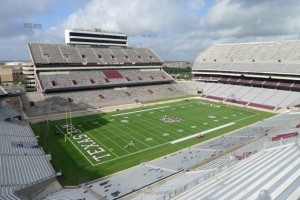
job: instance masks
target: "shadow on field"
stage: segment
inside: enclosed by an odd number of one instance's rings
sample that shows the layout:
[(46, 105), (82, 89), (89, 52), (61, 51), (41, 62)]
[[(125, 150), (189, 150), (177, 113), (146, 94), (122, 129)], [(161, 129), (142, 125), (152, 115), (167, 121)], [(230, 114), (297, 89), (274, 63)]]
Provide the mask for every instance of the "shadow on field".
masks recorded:
[[(25, 95), (21, 95), (22, 100), (24, 107), (23, 107), (26, 113), (29, 117), (39, 117), (44, 120), (48, 120), (50, 115), (57, 115), (62, 114), (62, 115), (66, 112), (66, 108), (71, 109), (73, 113), (74, 112), (83, 112), (88, 110), (92, 110), (99, 109), (101, 106), (101, 102), (96, 99), (94, 105), (96, 106), (91, 106), (90, 104), (83, 102), (78, 102), (74, 101), (72, 95), (62, 94), (58, 93), (57, 96), (50, 96), (45, 99), (44, 100), (41, 96), (37, 96), (34, 101), (32, 101)], [(33, 95), (37, 95), (39, 94), (35, 94)]]
[[(42, 147), (46, 154), (51, 154), (51, 163), (54, 168), (56, 172), (62, 172), (63, 176), (59, 178), (61, 184), (66, 185), (76, 185), (101, 177), (101, 173), (98, 172), (78, 150), (71, 142), (75, 143), (78, 141), (70, 138), (80, 138), (80, 140), (89, 139), (93, 140), (93, 138), (86, 135), (86, 133), (95, 134), (91, 131), (109, 123), (110, 122), (103, 117), (107, 114), (103, 113), (88, 116), (72, 117), (71, 121), (67, 118), (55, 121), (47, 120), (36, 123), (31, 125), (31, 126), (35, 133), (38, 137), (39, 145)], [(67, 138), (65, 135), (68, 131), (72, 133), (72, 137), (70, 134)], [(89, 144), (93, 143), (89, 141), (81, 144)], [(87, 121), (92, 119), (95, 121)], [(97, 121), (97, 124), (92, 122)], [(84, 151), (82, 147), (81, 151)], [(69, 124), (69, 126), (65, 125)], [(74, 125), (72, 126), (70, 124)]]

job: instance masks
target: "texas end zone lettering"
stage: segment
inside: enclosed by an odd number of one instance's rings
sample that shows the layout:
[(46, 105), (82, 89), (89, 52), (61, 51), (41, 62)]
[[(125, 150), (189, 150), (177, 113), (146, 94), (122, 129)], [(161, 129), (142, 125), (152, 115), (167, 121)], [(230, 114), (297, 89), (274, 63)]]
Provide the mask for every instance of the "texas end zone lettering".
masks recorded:
[(81, 134), (79, 135), (73, 136), (73, 139), (77, 141), (77, 142), (95, 161), (100, 162), (101, 159), (105, 157), (111, 156), (112, 155), (108, 154), (103, 155), (105, 152), (106, 151), (97, 144), (90, 138), (86, 135), (85, 134)]

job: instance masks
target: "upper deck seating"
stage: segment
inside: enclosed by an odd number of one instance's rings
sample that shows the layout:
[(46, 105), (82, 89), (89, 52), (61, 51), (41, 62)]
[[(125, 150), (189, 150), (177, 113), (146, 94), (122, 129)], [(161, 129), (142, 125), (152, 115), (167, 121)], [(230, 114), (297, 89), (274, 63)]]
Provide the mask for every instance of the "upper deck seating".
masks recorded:
[(101, 47), (91, 47), (87, 45), (77, 45), (77, 46), (58, 44), (50, 44), (32, 43), (28, 46), (33, 59), (34, 63), (40, 67), (45, 64), (80, 65), (82, 66), (87, 65), (112, 65), (135, 64), (155, 64), (162, 63), (162, 60), (151, 49), (141, 48), (133, 48)]

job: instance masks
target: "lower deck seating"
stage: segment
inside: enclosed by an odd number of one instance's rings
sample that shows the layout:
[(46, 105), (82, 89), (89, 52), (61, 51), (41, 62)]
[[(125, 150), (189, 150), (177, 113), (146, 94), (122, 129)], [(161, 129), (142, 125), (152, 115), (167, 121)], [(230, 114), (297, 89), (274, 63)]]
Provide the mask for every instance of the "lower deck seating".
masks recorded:
[(203, 92), (203, 97), (219, 101), (224, 101), (244, 105), (251, 106), (259, 108), (272, 110), (280, 108), (289, 107), (300, 104), (300, 92), (294, 91), (277, 90), (265, 88), (250, 87), (246, 86), (235, 85), (231, 85), (219, 83), (206, 83)]
[(152, 84), (164, 82), (169, 82), (173, 81), (172, 77), (163, 71), (158, 69), (153, 69), (149, 70), (141, 69), (132, 70), (91, 70), (63, 72), (53, 72), (41, 73), (38, 75), (42, 88), (42, 90), (46, 92), (64, 90), (70, 90), (90, 88), (103, 88), (117, 86), (125, 86), (143, 83), (143, 84), (148, 83)]
[[(14, 190), (18, 190), (21, 188), (25, 188), (31, 185), (47, 179), (55, 177), (55, 172), (50, 163), (48, 155), (39, 147), (37, 139), (28, 123), (23, 121), (20, 121), (16, 119), (5, 118), (0, 121), (0, 199), (20, 199), (15, 194)], [(0, 109), (0, 116), (4, 114), (4, 110), (9, 116), (9, 112), (12, 116), (18, 115), (15, 110), (8, 112), (9, 108), (3, 109)]]
[[(43, 99), (39, 98), (34, 102), (35, 106), (33, 107), (30, 106), (29, 100), (34, 101), (33, 96), (38, 96), (37, 93), (39, 92), (33, 92), (26, 94), (22, 97), (25, 105), (27, 109), (27, 113), (29, 116), (44, 115), (56, 113), (60, 113), (64, 111), (66, 106), (71, 106), (73, 111), (79, 111), (91, 109), (96, 109), (104, 107), (141, 102), (152, 100), (162, 99), (182, 96), (187, 95), (180, 90), (173, 84), (158, 84), (160, 85), (137, 86), (133, 87), (121, 88), (103, 89), (95, 90), (77, 91), (65, 93), (53, 93), (45, 94)], [(49, 105), (51, 108), (49, 111)], [(72, 99), (72, 102), (69, 100)]]
[(4, 88), (0, 86), (0, 96), (3, 96), (8, 94), (6, 90)]
[(284, 89), (300, 89), (300, 86), (299, 81), (289, 80), (272, 79), (262, 78), (242, 77), (215, 75), (204, 75), (194, 74), (193, 76), (193, 80), (200, 81), (216, 82), (228, 84), (239, 84), (251, 86), (260, 86), (260, 87), (264, 86), (268, 86), (273, 88)]
[(10, 108), (6, 107), (4, 107), (0, 106), (0, 113), (1, 113), (0, 117), (0, 121), (6, 120), (12, 118), (16, 118), (20, 117), (20, 113), (15, 109)]

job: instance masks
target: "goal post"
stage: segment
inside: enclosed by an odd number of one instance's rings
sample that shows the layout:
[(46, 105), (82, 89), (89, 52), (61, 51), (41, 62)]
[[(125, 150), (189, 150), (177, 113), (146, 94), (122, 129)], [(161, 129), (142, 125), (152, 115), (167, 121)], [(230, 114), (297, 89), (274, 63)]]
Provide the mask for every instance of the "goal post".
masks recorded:
[(66, 115), (66, 119), (67, 133), (65, 135), (65, 143), (66, 141), (68, 136), (72, 136), (73, 129), (72, 120), (72, 113), (71, 108), (69, 108), (65, 107)]

